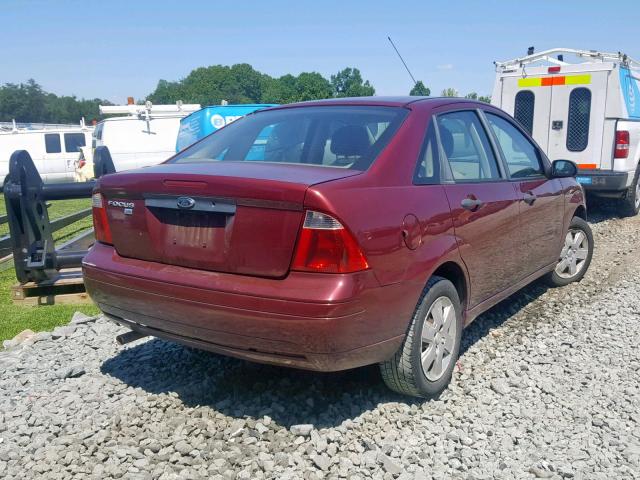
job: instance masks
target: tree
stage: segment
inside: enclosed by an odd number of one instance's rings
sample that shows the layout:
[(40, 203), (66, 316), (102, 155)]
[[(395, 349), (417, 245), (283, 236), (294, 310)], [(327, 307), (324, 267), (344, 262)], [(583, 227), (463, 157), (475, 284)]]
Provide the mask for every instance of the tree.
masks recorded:
[(25, 84), (6, 84), (0, 87), (0, 121), (10, 121), (14, 119), (19, 122), (70, 123), (78, 123), (83, 116), (87, 122), (100, 119), (98, 105), (107, 105), (111, 103), (97, 98), (93, 99), (78, 99), (74, 96), (60, 96), (46, 92), (31, 78)]
[(483, 96), (479, 95), (475, 92), (471, 92), (466, 95), (465, 94), (465, 98), (475, 100), (481, 101), (486, 103), (490, 103), (491, 101), (491, 96)]
[(375, 90), (368, 80), (363, 82), (363, 80), (359, 69), (355, 68), (345, 68), (337, 73), (336, 75), (331, 75), (331, 85), (333, 88), (333, 96), (338, 97), (348, 97), (371, 96), (375, 94)]
[(415, 84), (411, 90), (409, 94), (411, 96), (429, 96), (431, 92), (429, 88), (425, 86), (423, 82), (419, 79)]
[(447, 89), (443, 89), (441, 93), (441, 96), (446, 97), (458, 97), (459, 95), (457, 90), (453, 88), (445, 88)]

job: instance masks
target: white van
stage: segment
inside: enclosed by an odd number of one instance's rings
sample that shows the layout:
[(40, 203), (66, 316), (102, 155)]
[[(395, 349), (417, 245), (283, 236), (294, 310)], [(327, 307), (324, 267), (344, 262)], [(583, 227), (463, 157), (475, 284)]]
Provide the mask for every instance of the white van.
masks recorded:
[(17, 150), (26, 150), (30, 155), (40, 175), (45, 183), (64, 182), (73, 182), (75, 177), (75, 163), (81, 148), (86, 145), (90, 144), (93, 127), (86, 127), (83, 121), (78, 125), (37, 124), (33, 123), (18, 123), (14, 122), (0, 123), (0, 188), (3, 184), (5, 177), (8, 173), (10, 155)]
[[(175, 147), (181, 119), (201, 108), (199, 104), (183, 104), (179, 102), (175, 105), (153, 105), (149, 101), (144, 105), (100, 106), (100, 113), (104, 115), (119, 114), (126, 114), (126, 116), (107, 118), (97, 124), (94, 134), (93, 148), (103, 145), (107, 146), (113, 160), (116, 171), (125, 170), (158, 164), (175, 154)], [(85, 153), (84, 158), (88, 166), (89, 160)]]
[(579, 167), (578, 180), (589, 194), (619, 199), (620, 212), (624, 215), (636, 215), (640, 209), (640, 63), (634, 61), (624, 54), (557, 48), (534, 54), (530, 48), (530, 55), (503, 62), (496, 62), (496, 79), (492, 99), (493, 104), (512, 114), (533, 137), (551, 160), (566, 159), (574, 161)]

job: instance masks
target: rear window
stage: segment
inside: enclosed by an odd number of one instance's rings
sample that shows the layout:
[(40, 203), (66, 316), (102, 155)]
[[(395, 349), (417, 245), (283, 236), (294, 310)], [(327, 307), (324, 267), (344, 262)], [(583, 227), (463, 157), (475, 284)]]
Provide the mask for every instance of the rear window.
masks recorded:
[(533, 129), (535, 98), (533, 91), (524, 90), (526, 91), (519, 91), (515, 98), (514, 117), (530, 135), (532, 135)]
[(568, 150), (574, 152), (579, 152), (587, 149), (590, 123), (591, 91), (586, 88), (576, 88), (570, 92), (566, 145)]
[(303, 164), (365, 170), (370, 166), (378, 154), (390, 140), (407, 113), (405, 109), (396, 107), (358, 106), (316, 106), (257, 112), (247, 116), (215, 132), (177, 155), (168, 163), (184, 163), (218, 161), (243, 161)]
[(64, 133), (65, 151), (68, 152), (79, 152), (81, 147), (86, 146), (85, 135), (82, 133)]

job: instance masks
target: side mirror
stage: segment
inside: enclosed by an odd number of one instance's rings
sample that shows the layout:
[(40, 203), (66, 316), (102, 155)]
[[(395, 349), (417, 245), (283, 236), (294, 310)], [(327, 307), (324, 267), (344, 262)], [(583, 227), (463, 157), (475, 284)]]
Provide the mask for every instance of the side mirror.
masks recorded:
[(552, 162), (551, 176), (554, 178), (563, 178), (574, 177), (578, 174), (578, 169), (575, 163), (569, 160), (556, 160)]

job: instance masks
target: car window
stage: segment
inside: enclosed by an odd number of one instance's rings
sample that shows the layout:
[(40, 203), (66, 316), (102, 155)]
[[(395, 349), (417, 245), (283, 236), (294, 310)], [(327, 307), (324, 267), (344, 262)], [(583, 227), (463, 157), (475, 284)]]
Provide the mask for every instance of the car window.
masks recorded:
[(442, 148), (450, 166), (454, 181), (489, 181), (501, 178), (497, 162), (486, 133), (476, 113), (471, 111), (462, 111), (438, 115), (437, 122)]
[(65, 152), (79, 152), (80, 148), (86, 146), (85, 135), (82, 133), (64, 133)]
[(46, 153), (61, 153), (61, 146), (60, 135), (56, 133), (57, 134), (45, 134), (45, 147)]
[(346, 168), (365, 171), (390, 140), (406, 115), (408, 110), (396, 107), (362, 106), (310, 106), (306, 107), (261, 111), (243, 118), (226, 126), (178, 154), (170, 163), (188, 163), (210, 161), (242, 161), (288, 163)]
[(439, 183), (440, 170), (439, 165), (437, 144), (434, 125), (430, 123), (421, 151), (414, 178), (414, 182), (418, 184), (434, 184)]
[(519, 178), (536, 177), (544, 174), (540, 161), (538, 152), (535, 146), (513, 125), (505, 119), (493, 114), (487, 113), (486, 116), (504, 156), (510, 176), (513, 178)]

